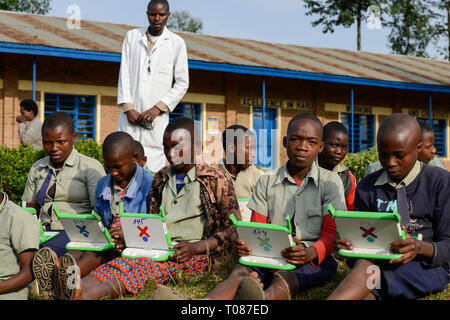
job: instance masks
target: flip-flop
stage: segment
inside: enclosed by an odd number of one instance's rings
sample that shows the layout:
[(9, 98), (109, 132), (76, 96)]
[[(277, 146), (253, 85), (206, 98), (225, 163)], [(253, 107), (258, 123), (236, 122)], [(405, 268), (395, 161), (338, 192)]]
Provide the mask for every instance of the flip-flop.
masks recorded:
[(152, 300), (193, 300), (193, 298), (186, 295), (180, 293), (174, 289), (164, 286), (158, 286), (155, 290), (152, 296)]
[(33, 273), (38, 285), (39, 293), (44, 299), (49, 300), (56, 300), (60, 298), (60, 290), (61, 286), (59, 276), (59, 263), (58, 258), (55, 252), (48, 247), (44, 247), (39, 250), (35, 255), (32, 261), (32, 269)]
[(61, 282), (61, 298), (67, 300), (79, 300), (81, 293), (81, 280), (79, 268), (75, 259), (72, 254), (66, 252), (61, 259), (61, 265), (59, 271)]
[(264, 300), (264, 291), (260, 284), (255, 278), (248, 276), (244, 278), (243, 278), (239, 284), (238, 288), (234, 297), (234, 300)]

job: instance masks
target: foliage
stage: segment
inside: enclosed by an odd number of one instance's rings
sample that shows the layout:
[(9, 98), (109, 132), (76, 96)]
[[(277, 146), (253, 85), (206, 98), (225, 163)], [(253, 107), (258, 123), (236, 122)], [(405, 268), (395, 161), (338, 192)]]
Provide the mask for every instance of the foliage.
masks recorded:
[(19, 12), (23, 12), (37, 14), (47, 14), (50, 10), (50, 0), (0, 0), (0, 10), (14, 11)]
[[(20, 203), (23, 192), (26, 184), (28, 173), (34, 162), (47, 156), (44, 150), (35, 150), (30, 146), (25, 146), (20, 145), (16, 148), (9, 148), (5, 146), (0, 146), (0, 189), (8, 194), (10, 200), (16, 203)], [(90, 139), (86, 140), (78, 140), (75, 145), (75, 147), (80, 153), (98, 160), (103, 164), (102, 151), (102, 146)]]
[(177, 11), (172, 13), (167, 24), (167, 28), (182, 31), (186, 31), (196, 33), (201, 33), (203, 27), (203, 23), (201, 19), (192, 17), (187, 11), (183, 10), (184, 11)]
[(378, 160), (378, 153), (376, 147), (373, 147), (368, 150), (357, 153), (349, 153), (346, 157), (343, 162), (349, 169), (355, 177), (358, 182), (364, 177), (366, 169), (369, 164)]

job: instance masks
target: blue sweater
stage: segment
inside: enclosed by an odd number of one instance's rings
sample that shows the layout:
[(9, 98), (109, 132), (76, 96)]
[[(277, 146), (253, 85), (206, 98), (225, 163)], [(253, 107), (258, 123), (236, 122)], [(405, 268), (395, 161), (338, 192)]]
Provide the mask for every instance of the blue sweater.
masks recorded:
[[(407, 198), (411, 205), (410, 223), (407, 229), (409, 234), (416, 237), (419, 233), (423, 236), (422, 240), (433, 244), (435, 249), (435, 254), (431, 261), (423, 261), (424, 266), (433, 267), (444, 265), (449, 266), (450, 256), (450, 173), (440, 168), (429, 166), (424, 164), (419, 175), (406, 187)], [(366, 176), (357, 186), (355, 198), (355, 211), (369, 211), (392, 212), (397, 206), (396, 192), (395, 188), (387, 184), (380, 186), (375, 186), (374, 184), (383, 171), (383, 169), (374, 172)]]
[[(140, 166), (136, 165), (137, 169), (131, 181), (126, 194), (122, 199), (124, 207), (124, 212), (133, 213), (148, 213), (151, 200), (150, 190), (151, 191), (153, 177), (149, 174)], [(111, 189), (113, 185), (113, 179), (110, 174), (108, 174), (99, 180), (96, 187), (95, 198), (95, 206), (94, 210), (101, 218), (103, 225), (109, 229), (113, 222), (114, 217), (110, 209), (111, 193)]]

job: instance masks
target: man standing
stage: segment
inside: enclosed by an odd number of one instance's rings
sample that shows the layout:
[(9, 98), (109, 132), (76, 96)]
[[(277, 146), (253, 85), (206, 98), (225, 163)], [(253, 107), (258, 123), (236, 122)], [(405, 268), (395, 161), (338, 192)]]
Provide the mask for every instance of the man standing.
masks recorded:
[(38, 107), (35, 101), (31, 99), (27, 99), (20, 102), (20, 112), (21, 114), (16, 117), (16, 121), (18, 124), (18, 134), (19, 132), (20, 143), (24, 146), (31, 144), (34, 149), (38, 150), (42, 148), (42, 138), (41, 131), (42, 123), (37, 115), (38, 115)]
[(123, 44), (121, 65), (118, 86), (118, 104), (121, 109), (117, 130), (126, 132), (143, 145), (148, 161), (148, 168), (155, 173), (165, 165), (165, 158), (163, 150), (163, 133), (169, 121), (169, 114), (178, 104), (188, 89), (189, 81), (188, 66), (186, 45), (183, 39), (168, 30), (165, 26), (170, 16), (168, 0), (151, 0), (148, 5), (147, 10), (149, 25), (147, 29), (141, 28), (128, 31)]

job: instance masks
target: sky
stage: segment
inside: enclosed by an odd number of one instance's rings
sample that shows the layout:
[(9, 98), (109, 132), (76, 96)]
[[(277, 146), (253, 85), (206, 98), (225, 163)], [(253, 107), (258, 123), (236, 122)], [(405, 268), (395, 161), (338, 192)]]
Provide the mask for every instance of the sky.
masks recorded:
[[(286, 44), (293, 44), (305, 46), (335, 48), (351, 50), (356, 50), (356, 27), (347, 28), (339, 27), (332, 33), (322, 34), (322, 27), (312, 27), (311, 23), (315, 17), (307, 16), (302, 0), (169, 0), (171, 12), (186, 10), (194, 17), (199, 18), (203, 21), (203, 34), (235, 38), (247, 39)], [(149, 0), (52, 0), (50, 16), (68, 17), (72, 14), (66, 10), (72, 5), (80, 7), (81, 19), (124, 24), (135, 26), (147, 26), (146, 7)], [(364, 23), (362, 27), (362, 51), (381, 53), (390, 53), (387, 42), (388, 31), (382, 28), (371, 28)]]

